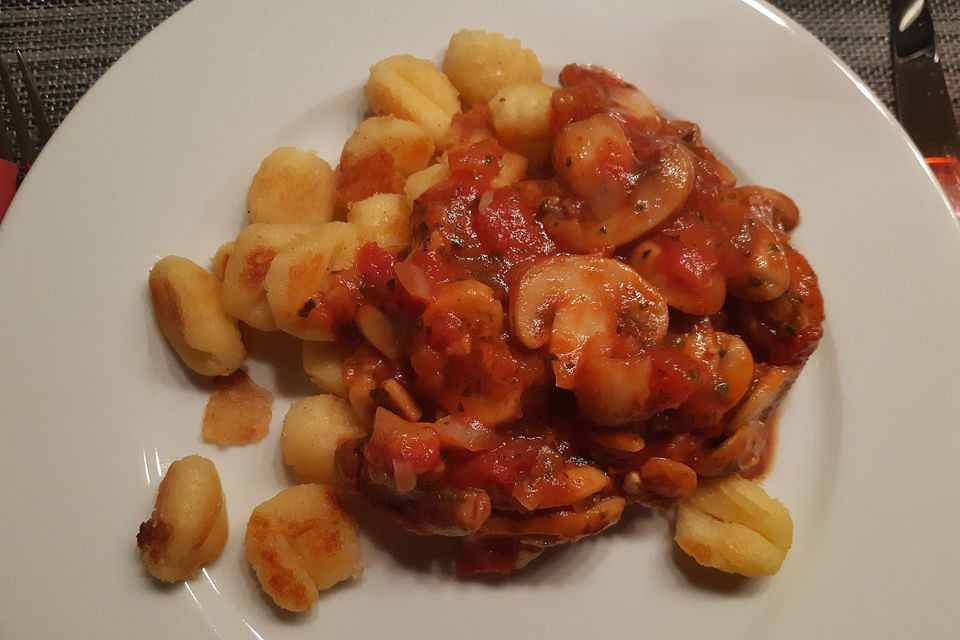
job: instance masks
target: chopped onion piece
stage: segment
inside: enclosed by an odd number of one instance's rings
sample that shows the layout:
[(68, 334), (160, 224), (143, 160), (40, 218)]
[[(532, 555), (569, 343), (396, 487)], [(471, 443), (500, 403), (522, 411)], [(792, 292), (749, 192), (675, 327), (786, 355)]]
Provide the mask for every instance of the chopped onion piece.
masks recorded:
[(497, 444), (498, 440), (495, 432), (481, 422), (460, 413), (455, 413), (442, 418), (432, 425), (438, 436), (443, 446), (463, 449), (469, 451), (476, 451), (491, 448)]

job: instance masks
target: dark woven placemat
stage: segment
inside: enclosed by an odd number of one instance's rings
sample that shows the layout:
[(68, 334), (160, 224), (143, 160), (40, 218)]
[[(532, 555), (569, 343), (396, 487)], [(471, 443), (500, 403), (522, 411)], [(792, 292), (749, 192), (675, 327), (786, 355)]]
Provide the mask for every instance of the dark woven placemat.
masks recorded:
[[(54, 124), (58, 124), (86, 91), (114, 61), (146, 33), (190, 0), (0, 0), (0, 53), (19, 47), (31, 64), (41, 91), (45, 94)], [(884, 0), (772, 0), (775, 4), (821, 39), (857, 73), (889, 107), (893, 107), (887, 15), (888, 2)], [(956, 113), (960, 115), (960, 2), (956, 0), (929, 0), (938, 36), (938, 45)], [(5, 118), (9, 118), (5, 108), (0, 110)]]

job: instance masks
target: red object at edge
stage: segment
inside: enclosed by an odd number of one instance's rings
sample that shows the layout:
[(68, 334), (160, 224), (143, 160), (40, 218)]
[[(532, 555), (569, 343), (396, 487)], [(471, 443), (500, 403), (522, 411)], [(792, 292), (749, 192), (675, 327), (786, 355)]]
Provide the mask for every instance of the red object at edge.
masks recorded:
[(960, 219), (960, 160), (951, 156), (945, 156), (943, 157), (929, 157), (925, 160), (936, 178), (940, 184), (951, 205), (955, 215)]
[(5, 160), (0, 160), (0, 221), (1, 223), (17, 189), (17, 182), (18, 168), (15, 163)]

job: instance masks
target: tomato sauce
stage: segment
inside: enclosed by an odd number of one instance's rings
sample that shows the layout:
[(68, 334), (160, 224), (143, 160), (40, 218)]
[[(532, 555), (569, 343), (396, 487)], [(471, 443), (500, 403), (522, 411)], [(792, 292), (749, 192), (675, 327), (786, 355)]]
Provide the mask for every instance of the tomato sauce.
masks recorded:
[[(507, 152), (493, 129), (490, 110), (482, 104), (454, 117), (443, 158), (450, 176), (423, 192), (412, 205), (410, 247), (392, 252), (369, 242), (360, 249), (355, 266), (334, 276), (305, 313), (323, 323), (345, 326), (363, 303), (385, 311), (397, 328), (399, 360), (352, 369), (351, 390), (365, 371), (378, 371), (365, 402), (378, 406), (371, 436), (342, 444), (336, 463), (351, 485), (413, 532), (466, 535), (459, 573), (510, 573), (536, 540), (536, 550), (597, 532), (615, 519), (608, 507), (619, 499), (650, 507), (669, 507), (693, 491), (700, 479), (733, 473), (756, 478), (769, 470), (775, 438), (774, 419), (746, 414), (751, 404), (768, 403), (764, 416), (772, 415), (780, 394), (765, 375), (776, 367), (800, 367), (822, 337), (823, 300), (814, 271), (790, 242), (789, 231), (797, 221), (775, 211), (793, 204), (786, 196), (755, 187), (737, 188), (732, 174), (703, 143), (694, 123), (666, 120), (633, 86), (598, 66), (567, 65), (551, 101), (551, 127), (555, 146), (565, 128), (595, 118), (623, 134), (593, 151), (553, 148), (552, 161), (535, 176), (495, 188)], [(592, 299), (570, 273), (534, 308), (537, 325), (526, 333), (516, 305), (533, 269), (546, 258), (572, 255), (611, 260), (644, 265), (668, 308), (662, 332), (643, 324), (626, 300), (611, 313), (611, 301), (628, 294), (621, 281), (598, 286)], [(342, 168), (338, 184), (348, 199), (401, 191), (390, 163), (375, 154)], [(577, 237), (587, 220), (607, 220), (614, 230), (619, 215), (650, 218), (633, 236), (584, 248)], [(416, 421), (383, 412), (391, 403), (377, 384), (390, 377), (401, 382), (423, 415)], [(647, 197), (645, 189), (668, 190), (678, 171), (690, 172), (677, 205), (664, 215), (653, 212), (671, 193)], [(664, 150), (679, 145), (685, 163), (661, 175)], [(702, 315), (680, 311), (709, 294), (717, 304)], [(581, 174), (569, 175), (574, 155), (588, 167)], [(586, 400), (608, 405), (609, 411), (585, 411)], [(471, 283), (451, 298), (451, 286)]]

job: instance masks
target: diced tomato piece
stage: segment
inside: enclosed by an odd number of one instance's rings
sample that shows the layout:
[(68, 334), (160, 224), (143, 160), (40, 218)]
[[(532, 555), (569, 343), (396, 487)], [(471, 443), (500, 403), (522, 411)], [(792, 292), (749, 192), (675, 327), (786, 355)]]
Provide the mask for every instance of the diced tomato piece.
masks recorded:
[(599, 183), (605, 191), (604, 199), (608, 201), (625, 202), (637, 179), (637, 164), (631, 148), (620, 145), (609, 144), (602, 147), (597, 151), (597, 156), (596, 170), (599, 175)]
[(455, 275), (447, 262), (440, 257), (436, 252), (416, 250), (409, 255), (405, 260), (394, 264), (394, 270), (400, 283), (412, 297), (424, 301), (431, 300), (437, 289), (442, 285), (455, 279)]
[(390, 280), (395, 277), (394, 266), (396, 259), (394, 255), (371, 242), (363, 245), (357, 254), (356, 263), (359, 271), (365, 282), (369, 286), (381, 289), (386, 289)]
[(453, 179), (472, 181), (484, 187), (488, 186), (491, 180), (498, 175), (501, 169), (501, 159), (503, 155), (503, 149), (495, 139), (487, 139), (476, 143), (464, 150), (452, 150), (447, 155), (450, 172)]
[(494, 449), (478, 452), (467, 457), (459, 463), (448, 467), (447, 476), (452, 485), (458, 488), (480, 488), (490, 491), (497, 488), (512, 487), (523, 475), (525, 468), (530, 469), (535, 453), (526, 441), (512, 440), (505, 442)]
[(797, 364), (803, 362), (812, 355), (823, 335), (823, 327), (817, 326), (815, 327), (807, 327), (784, 339), (773, 341), (768, 345), (769, 355), (769, 361), (773, 364), (783, 365), (790, 364)]
[(445, 251), (451, 250), (460, 253), (479, 250), (479, 243), (473, 225), (473, 213), (480, 198), (480, 188), (476, 183), (451, 180), (435, 185), (417, 199), (412, 216), (412, 237), (414, 246), (437, 249), (442, 245)]
[(299, 311), (299, 315), (320, 327), (331, 327), (335, 329), (342, 325), (351, 323), (361, 302), (362, 297), (355, 283), (347, 278), (335, 277), (334, 281), (322, 294), (318, 294), (307, 301)]
[(628, 83), (603, 68), (589, 65), (568, 64), (562, 70), (559, 77), (562, 89), (555, 91), (552, 101), (554, 122), (557, 127), (569, 122), (582, 120), (598, 113), (608, 111), (611, 105), (608, 96), (609, 89), (629, 87)]
[(425, 340), (442, 354), (452, 345), (459, 345), (466, 343), (469, 347), (470, 337), (469, 327), (454, 314), (447, 312), (437, 313), (433, 318), (429, 327), (425, 327), (427, 335)]
[(708, 286), (719, 269), (718, 239), (714, 231), (693, 212), (681, 216), (659, 231), (653, 240), (662, 250), (654, 265), (658, 270), (695, 292)]
[(484, 489), (495, 501), (513, 503), (516, 498), (514, 492), (521, 483), (521, 492), (525, 502), (535, 503), (562, 503), (567, 494), (568, 489), (559, 470), (563, 463), (563, 458), (557, 450), (538, 439), (511, 438), (492, 449), (458, 457), (457, 463), (448, 466), (445, 478), (454, 487), (466, 489)]
[(649, 347), (648, 353), (652, 359), (653, 366), (651, 371), (650, 384), (651, 393), (649, 403), (652, 409), (659, 411), (677, 407), (693, 393), (697, 386), (699, 380), (708, 374), (701, 363), (682, 353), (658, 346)]
[(661, 238), (656, 241), (662, 250), (656, 261), (656, 266), (659, 271), (668, 275), (688, 288), (695, 291), (707, 286), (718, 265), (716, 260), (710, 260), (694, 247), (678, 242)]
[(512, 261), (547, 255), (555, 251), (555, 247), (540, 221), (535, 218), (532, 210), (516, 188), (495, 190), (487, 207), (475, 215), (474, 224), (480, 241), (488, 251), (495, 251)]
[(621, 125), (633, 151), (634, 157), (638, 163), (643, 164), (651, 161), (661, 148), (660, 138), (645, 125), (641, 125), (631, 120), (628, 120)]

